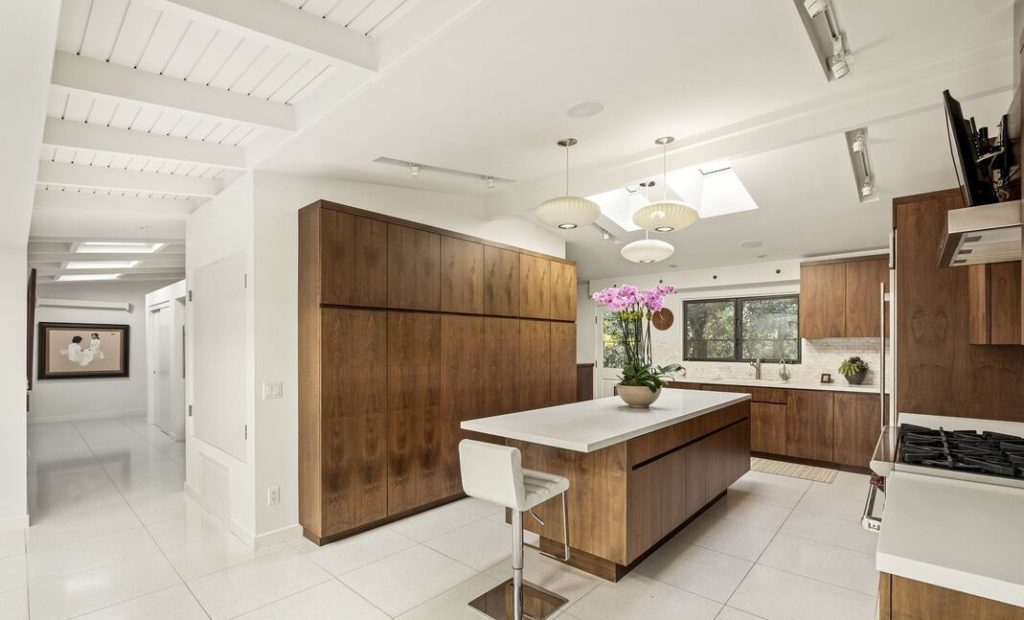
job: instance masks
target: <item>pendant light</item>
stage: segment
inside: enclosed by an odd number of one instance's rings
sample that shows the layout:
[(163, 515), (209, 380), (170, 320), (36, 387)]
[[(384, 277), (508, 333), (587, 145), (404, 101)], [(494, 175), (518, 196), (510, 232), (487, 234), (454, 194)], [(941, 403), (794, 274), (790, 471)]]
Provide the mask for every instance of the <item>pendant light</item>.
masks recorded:
[(667, 200), (667, 145), (674, 142), (674, 137), (661, 137), (654, 142), (663, 148), (663, 200), (642, 208), (635, 213), (632, 218), (635, 225), (645, 230), (664, 233), (684, 229), (698, 221), (699, 215), (694, 208), (682, 202)]
[(600, 207), (594, 202), (582, 197), (573, 196), (569, 194), (569, 149), (577, 143), (576, 138), (566, 138), (557, 142), (558, 145), (566, 149), (566, 195), (545, 201), (535, 211), (536, 217), (545, 224), (565, 230), (575, 229), (594, 222), (600, 214)]
[[(649, 232), (645, 230), (645, 239), (631, 242), (623, 247), (620, 252), (623, 258), (632, 262), (640, 264), (653, 264), (667, 259), (674, 254), (674, 246), (665, 241), (649, 238)], [(646, 189), (654, 184), (654, 182), (640, 184)]]

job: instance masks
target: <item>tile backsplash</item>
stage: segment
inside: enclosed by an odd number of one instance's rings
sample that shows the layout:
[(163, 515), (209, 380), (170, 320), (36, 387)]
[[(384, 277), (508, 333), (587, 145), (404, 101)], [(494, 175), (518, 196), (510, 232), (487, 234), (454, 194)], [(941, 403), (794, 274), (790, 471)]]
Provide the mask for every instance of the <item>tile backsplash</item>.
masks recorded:
[[(839, 365), (846, 357), (859, 356), (869, 364), (869, 370), (863, 385), (878, 385), (879, 351), (879, 340), (875, 338), (829, 338), (831, 339), (802, 340), (802, 363), (788, 365), (792, 383), (818, 383), (822, 373), (830, 373), (834, 382), (845, 382), (838, 370)], [(753, 378), (754, 370), (745, 362), (713, 362), (681, 361), (687, 372), (685, 379), (680, 373), (675, 376), (681, 380)], [(682, 356), (682, 342), (655, 338), (652, 344), (655, 363), (665, 364), (680, 360)], [(766, 379), (777, 379), (779, 364), (764, 362), (762, 366), (762, 377)], [(891, 382), (891, 365), (887, 374)]]

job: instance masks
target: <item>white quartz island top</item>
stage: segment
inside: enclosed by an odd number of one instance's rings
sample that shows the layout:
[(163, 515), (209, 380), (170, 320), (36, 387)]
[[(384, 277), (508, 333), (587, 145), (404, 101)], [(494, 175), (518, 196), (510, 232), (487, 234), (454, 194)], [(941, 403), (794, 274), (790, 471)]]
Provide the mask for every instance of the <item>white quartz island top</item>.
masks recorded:
[(628, 440), (751, 399), (749, 394), (673, 389), (666, 388), (650, 409), (631, 409), (617, 396), (465, 421), (460, 424), (462, 429), (536, 444), (582, 452), (593, 452)]
[(876, 555), (876, 567), (879, 571), (1017, 606), (1024, 607), (1024, 489), (898, 471), (888, 477), (882, 525)]

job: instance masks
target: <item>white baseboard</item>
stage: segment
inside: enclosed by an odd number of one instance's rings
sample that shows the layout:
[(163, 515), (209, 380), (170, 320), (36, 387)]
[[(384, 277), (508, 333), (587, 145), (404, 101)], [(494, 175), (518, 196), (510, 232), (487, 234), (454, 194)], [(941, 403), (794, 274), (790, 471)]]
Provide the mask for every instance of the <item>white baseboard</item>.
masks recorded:
[(284, 527), (273, 531), (255, 536), (255, 548), (259, 549), (271, 546), (277, 544), (294, 540), (302, 537), (302, 527), (298, 524)]
[(69, 415), (57, 415), (55, 416), (34, 414), (30, 412), (27, 417), (29, 425), (55, 423), (61, 423), (81, 421), (101, 419), (109, 419), (125, 417), (133, 417), (146, 415), (144, 410), (137, 411), (117, 412), (103, 412)]
[(204, 504), (198, 490), (186, 482), (183, 486), (185, 495), (194, 501), (197, 507), (210, 519), (219, 526), (225, 529), (244, 544), (253, 549), (256, 549), (256, 540), (254, 536), (243, 527), (234, 521), (226, 521), (222, 518), (207, 508)]
[(23, 531), (29, 527), (29, 515), (25, 515), (1, 519), (0, 520), (0, 533), (4, 533), (16, 531)]

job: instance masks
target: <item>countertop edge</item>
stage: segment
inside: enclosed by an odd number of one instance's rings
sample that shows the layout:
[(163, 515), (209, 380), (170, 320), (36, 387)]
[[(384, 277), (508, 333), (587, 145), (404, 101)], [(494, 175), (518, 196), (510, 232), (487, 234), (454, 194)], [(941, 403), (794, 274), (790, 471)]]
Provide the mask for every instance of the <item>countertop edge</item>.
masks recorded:
[(859, 386), (855, 385), (800, 383), (793, 383), (778, 381), (760, 380), (762, 381), (738, 379), (734, 380), (724, 379), (712, 379), (692, 377), (684, 377), (670, 380), (674, 382), (743, 387), (758, 387), (771, 389), (809, 390), (876, 395), (879, 393), (878, 385)]
[(949, 567), (929, 563), (883, 552), (876, 551), (876, 570), (896, 576), (1019, 607), (1024, 607), (1024, 586), (991, 577), (987, 577)]

